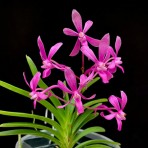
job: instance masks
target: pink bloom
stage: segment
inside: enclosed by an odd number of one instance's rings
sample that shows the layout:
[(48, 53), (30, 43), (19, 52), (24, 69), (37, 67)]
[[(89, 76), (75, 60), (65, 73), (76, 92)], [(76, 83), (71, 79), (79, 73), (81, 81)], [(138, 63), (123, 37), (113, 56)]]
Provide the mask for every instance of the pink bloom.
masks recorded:
[(106, 34), (101, 40), (100, 44), (99, 45), (99, 54), (98, 58), (97, 58), (92, 50), (87, 46), (82, 46), (81, 50), (84, 55), (86, 56), (95, 63), (91, 68), (86, 71), (86, 73), (91, 72), (89, 71), (93, 71), (97, 73), (101, 78), (103, 82), (104, 83), (108, 83), (109, 81), (113, 76), (109, 70), (108, 71), (108, 66), (107, 64), (110, 59), (110, 52), (109, 47), (110, 49), (109, 42), (109, 34)]
[(54, 55), (59, 49), (62, 45), (62, 44), (61, 42), (56, 44), (53, 46), (51, 48), (47, 57), (45, 50), (44, 45), (40, 37), (40, 35), (37, 40), (38, 46), (40, 51), (40, 55), (43, 61), (43, 65), (41, 67), (46, 70), (43, 71), (43, 78), (48, 77), (51, 73), (51, 69), (55, 68), (60, 69), (62, 69), (63, 65), (59, 64), (56, 62), (52, 60), (52, 58)]
[(63, 29), (64, 34), (71, 36), (77, 36), (78, 38), (74, 47), (71, 53), (70, 52), (70, 56), (74, 56), (78, 54), (80, 49), (81, 45), (84, 46), (82, 45), (87, 45), (87, 41), (88, 42), (92, 45), (96, 47), (98, 47), (100, 41), (97, 39), (95, 39), (86, 35), (85, 33), (89, 30), (93, 23), (92, 21), (88, 20), (85, 24), (83, 30), (82, 27), (82, 19), (80, 14), (74, 9), (72, 12), (72, 20), (75, 27), (77, 31), (78, 32), (73, 31), (72, 29), (66, 28)]
[(50, 95), (46, 95), (43, 93), (41, 88), (37, 88), (38, 83), (40, 79), (41, 73), (39, 72), (37, 72), (34, 76), (30, 82), (30, 84), (28, 83), (26, 79), (26, 78), (24, 73), (24, 79), (26, 83), (30, 88), (31, 90), (30, 95), (32, 100), (34, 100), (34, 108), (36, 108), (36, 102), (42, 100), (43, 98), (43, 100), (48, 98), (49, 96)]
[(113, 60), (109, 63), (108, 64), (108, 68), (111, 73), (117, 72), (116, 71), (117, 67), (119, 67), (122, 71), (124, 74), (124, 70), (122, 66), (119, 66), (122, 64), (121, 57), (117, 57), (119, 50), (121, 46), (121, 39), (118, 35), (116, 38), (115, 46), (115, 50), (117, 52), (114, 52), (114, 50), (111, 48), (110, 47), (110, 52), (113, 57)]
[(81, 100), (81, 96), (84, 99), (92, 99), (96, 96), (94, 95), (89, 98), (86, 98), (86, 97), (82, 95), (81, 90), (83, 88), (79, 87), (77, 89), (77, 84), (76, 77), (73, 71), (69, 68), (65, 68), (65, 71), (64, 72), (66, 81), (70, 88), (70, 89), (66, 86), (65, 85), (62, 81), (59, 80), (58, 83), (59, 88), (65, 92), (70, 93), (68, 94), (72, 94), (72, 95), (69, 102), (65, 103), (67, 104), (58, 107), (58, 108), (62, 108), (69, 104), (70, 102), (71, 104), (71, 100), (73, 99), (75, 100), (75, 104), (78, 112), (78, 114), (80, 114), (84, 112), (84, 108)]
[[(109, 102), (113, 105), (114, 109), (108, 107), (104, 105), (97, 108), (99, 109), (96, 110), (102, 110), (100, 109), (105, 110), (106, 110), (111, 114), (107, 115), (104, 115), (103, 111), (102, 113), (101, 111), (101, 116), (108, 120), (110, 120), (114, 118), (116, 118), (117, 123), (118, 127), (118, 130), (121, 131), (122, 127), (122, 120), (126, 120), (125, 115), (126, 115), (123, 111), (127, 102), (127, 98), (126, 94), (122, 91), (121, 92), (121, 98), (119, 98), (113, 95), (109, 97)], [(112, 111), (115, 110), (117, 111)]]

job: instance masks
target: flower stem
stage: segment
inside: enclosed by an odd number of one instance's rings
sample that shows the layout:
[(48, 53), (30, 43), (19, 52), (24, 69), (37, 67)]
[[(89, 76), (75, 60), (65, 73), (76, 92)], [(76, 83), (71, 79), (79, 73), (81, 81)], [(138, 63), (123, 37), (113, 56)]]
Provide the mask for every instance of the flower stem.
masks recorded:
[(83, 74), (84, 72), (84, 61), (85, 63), (84, 58), (84, 54), (82, 52), (82, 65), (81, 70)]

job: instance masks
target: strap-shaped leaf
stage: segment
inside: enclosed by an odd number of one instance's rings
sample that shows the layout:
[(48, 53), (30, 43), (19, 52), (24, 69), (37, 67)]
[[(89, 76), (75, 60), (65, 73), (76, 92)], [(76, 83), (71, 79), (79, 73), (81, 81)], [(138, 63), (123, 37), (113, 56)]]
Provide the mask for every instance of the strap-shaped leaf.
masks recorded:
[(99, 113), (94, 114), (93, 112), (92, 114), (91, 114), (83, 121), (79, 127), (80, 130), (85, 124), (86, 124), (90, 121), (97, 117), (99, 114)]
[(44, 122), (46, 122), (54, 127), (58, 130), (60, 131), (58, 132), (62, 132), (62, 130), (60, 126), (57, 122), (52, 120), (49, 118), (47, 118), (43, 116), (32, 114), (24, 113), (16, 112), (12, 112), (0, 110), (0, 113), (1, 115), (12, 116), (16, 117), (29, 118), (40, 120)]
[(47, 126), (39, 124), (32, 123), (26, 122), (13, 122), (9, 123), (4, 123), (0, 125), (0, 127), (25, 127), (26, 128), (27, 127), (35, 129), (45, 130), (50, 133), (57, 137), (59, 139), (63, 138), (62, 137), (57, 130), (52, 130), (54, 129), (50, 128)]
[(85, 146), (85, 148), (112, 148), (112, 147), (100, 144), (95, 144), (93, 145)]
[[(85, 122), (87, 117), (95, 110), (91, 109), (86, 109), (83, 114), (81, 114), (78, 116), (77, 116), (76, 120), (71, 124), (75, 125), (72, 127), (72, 133), (76, 133), (78, 129), (81, 129), (79, 128), (83, 126), (80, 126), (84, 123), (82, 122)], [(94, 108), (96, 107), (101, 103), (96, 103), (98, 104), (94, 103), (96, 104), (90, 107)]]
[(112, 146), (116, 145), (120, 145), (120, 143), (112, 141), (99, 139), (94, 139), (96, 140), (88, 140), (79, 144), (79, 145), (74, 148), (84, 148), (86, 146), (93, 144), (104, 144)]
[(12, 85), (3, 81), (0, 81), (0, 86), (1, 86), (16, 93), (20, 94), (26, 97), (30, 98), (29, 93), (28, 91), (22, 89)]
[(105, 102), (109, 101), (105, 98), (100, 98), (102, 99), (98, 99), (92, 100), (84, 104), (84, 107), (92, 106), (93, 105)]
[(100, 78), (101, 77), (97, 77), (95, 78), (87, 84), (87, 86), (82, 89), (82, 93), (86, 91), (90, 86), (97, 82)]
[(29, 135), (27, 134), (34, 135), (39, 137), (43, 137), (50, 140), (54, 142), (55, 144), (60, 145), (60, 144), (59, 140), (52, 136), (46, 133), (40, 131), (25, 129), (19, 129), (15, 130), (9, 130), (0, 132), (0, 136), (8, 136), (21, 134), (22, 135)]
[[(38, 70), (35, 64), (32, 59), (28, 56), (26, 54), (26, 57), (28, 64), (33, 76), (38, 72)], [(44, 88), (44, 89), (48, 87), (43, 81), (41, 78), (38, 85), (43, 88)]]
[(40, 103), (41, 104), (46, 108), (52, 113), (53, 113), (55, 117), (61, 125), (63, 124), (64, 120), (64, 114), (62, 117), (62, 113), (61, 115), (62, 109), (61, 110), (61, 112), (57, 109), (47, 101), (45, 100), (41, 100)]
[(77, 134), (76, 135), (73, 139), (73, 144), (75, 144), (83, 137), (89, 134), (89, 133), (98, 132), (105, 132), (105, 129), (101, 127), (97, 126), (93, 126), (95, 127), (90, 127)]
[[(86, 111), (82, 114), (80, 114), (72, 124), (73, 124), (72, 131), (72, 133), (76, 133), (79, 128), (80, 130), (81, 125), (86, 119), (93, 111), (94, 110), (84, 110)], [(94, 105), (94, 107), (95, 107), (95, 106)]]
[[(51, 112), (52, 112), (59, 122), (62, 123), (63, 119), (64, 114), (63, 116), (62, 111), (64, 110), (60, 109), (62, 110), (56, 108), (47, 101), (46, 100), (42, 100), (38, 102), (43, 105), (45, 107)], [(0, 86), (1, 86), (12, 91), (27, 97), (30, 98), (29, 93), (28, 91), (24, 90), (12, 85), (2, 81), (0, 81)], [(58, 100), (56, 98), (52, 97), (52, 100)]]

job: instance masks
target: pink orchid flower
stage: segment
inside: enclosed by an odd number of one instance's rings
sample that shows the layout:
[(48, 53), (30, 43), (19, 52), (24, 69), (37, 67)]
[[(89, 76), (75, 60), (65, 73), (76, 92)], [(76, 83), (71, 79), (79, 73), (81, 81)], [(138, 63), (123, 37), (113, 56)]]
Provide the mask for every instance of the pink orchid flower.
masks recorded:
[(113, 76), (109, 70), (108, 71), (108, 66), (107, 64), (110, 60), (111, 59), (110, 56), (109, 47), (110, 49), (109, 43), (110, 41), (109, 34), (106, 34), (101, 40), (101, 41), (99, 45), (99, 54), (98, 58), (97, 58), (92, 50), (87, 46), (83, 46), (81, 49), (82, 53), (95, 63), (91, 68), (86, 71), (86, 73), (90, 73), (88, 72), (93, 71), (97, 73), (101, 78), (103, 82), (104, 83), (108, 83), (109, 81)]
[(71, 103), (71, 100), (74, 99), (78, 114), (80, 114), (84, 112), (84, 108), (82, 103), (81, 98), (89, 100), (87, 99), (92, 99), (96, 96), (94, 95), (90, 96), (92, 97), (86, 98), (86, 97), (82, 95), (81, 91), (82, 87), (78, 87), (77, 89), (77, 84), (76, 77), (74, 73), (70, 68), (66, 68), (64, 72), (66, 81), (70, 88), (70, 89), (66, 86), (65, 85), (62, 81), (59, 80), (58, 83), (59, 88), (65, 92), (70, 93), (68, 94), (72, 94), (72, 95), (69, 102), (68, 101), (65, 105), (59, 106), (58, 107), (58, 108), (62, 108)]
[(31, 81), (30, 80), (30, 84), (27, 82), (25, 74), (22, 75), (24, 75), (24, 79), (26, 83), (30, 88), (31, 89), (31, 93), (28, 95), (30, 95), (32, 100), (34, 100), (34, 104), (33, 102), (34, 105), (34, 108), (36, 108), (36, 102), (42, 100), (46, 99), (50, 96), (45, 94), (41, 91), (44, 89), (38, 88), (37, 87), (38, 83), (40, 79), (41, 73), (39, 72), (37, 72), (33, 77)]
[[(105, 118), (105, 119), (110, 120), (114, 118), (116, 118), (117, 123), (118, 127), (118, 130), (121, 131), (122, 127), (122, 120), (126, 120), (125, 116), (127, 115), (123, 112), (123, 111), (125, 107), (127, 102), (127, 98), (126, 94), (122, 91), (121, 92), (121, 98), (117, 97), (113, 95), (112, 94), (109, 98), (109, 102), (112, 104), (114, 108), (110, 108), (104, 105), (100, 106), (99, 106), (97, 110), (106, 110), (111, 114), (107, 115), (104, 115), (104, 111), (103, 113), (102, 111), (100, 115)], [(112, 111), (115, 110), (117, 111)]]
[(118, 35), (116, 38), (115, 45), (115, 50), (117, 52), (114, 52), (114, 51), (111, 47), (110, 50), (110, 52), (113, 57), (113, 60), (112, 61), (108, 63), (108, 68), (111, 73), (115, 73), (117, 69), (118, 66), (122, 71), (124, 74), (124, 70), (122, 66), (120, 65), (122, 64), (121, 57), (117, 57), (119, 50), (121, 46), (121, 39)]
[(37, 40), (38, 45), (40, 52), (41, 59), (43, 60), (43, 65), (41, 67), (46, 70), (43, 71), (43, 78), (44, 78), (48, 77), (51, 73), (51, 69), (55, 68), (60, 69), (61, 69), (65, 66), (60, 64), (59, 64), (53, 60), (52, 59), (52, 58), (54, 55), (59, 49), (62, 45), (62, 44), (61, 42), (56, 44), (53, 46), (51, 48), (47, 57), (45, 50), (44, 45), (40, 37), (40, 35)]
[(74, 47), (71, 53), (70, 52), (70, 56), (74, 56), (78, 54), (80, 49), (81, 45), (84, 46), (82, 45), (87, 45), (87, 41), (88, 42), (92, 45), (96, 47), (98, 47), (100, 40), (92, 38), (92, 37), (86, 35), (85, 33), (89, 30), (93, 23), (93, 22), (89, 20), (85, 23), (84, 28), (83, 30), (82, 27), (82, 20), (81, 16), (77, 10), (76, 12), (75, 8), (72, 12), (72, 20), (75, 27), (77, 31), (78, 32), (73, 31), (72, 29), (66, 28), (63, 29), (64, 34), (71, 36), (77, 36), (78, 38)]

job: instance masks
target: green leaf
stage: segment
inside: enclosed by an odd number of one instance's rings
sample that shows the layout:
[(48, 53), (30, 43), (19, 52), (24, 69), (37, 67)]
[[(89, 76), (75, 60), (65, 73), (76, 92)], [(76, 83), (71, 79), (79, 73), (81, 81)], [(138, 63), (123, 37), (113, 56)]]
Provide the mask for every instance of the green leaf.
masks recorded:
[(99, 144), (95, 144), (93, 145), (85, 146), (85, 148), (112, 148), (109, 146)]
[(83, 121), (79, 127), (80, 130), (85, 124), (86, 124), (90, 121), (97, 117), (99, 114), (99, 113), (94, 114), (93, 112), (92, 114), (91, 114)]
[[(73, 125), (72, 129), (72, 133), (76, 133), (78, 129), (79, 131), (80, 127), (83, 127), (80, 125), (84, 124), (82, 123), (85, 122), (87, 117), (94, 111), (92, 110), (86, 109), (83, 114), (78, 115), (78, 116), (74, 122), (71, 124)], [(94, 107), (95, 107), (95, 106), (94, 105)]]
[(29, 135), (27, 134), (34, 135), (39, 137), (43, 137), (50, 140), (54, 142), (55, 144), (60, 145), (59, 139), (58, 141), (55, 137), (54, 137), (46, 133), (34, 130), (24, 129), (18, 129), (16, 130), (9, 130), (0, 132), (0, 136), (8, 136), (21, 134), (22, 135)]
[(120, 145), (120, 143), (112, 141), (99, 139), (96, 139), (92, 140), (88, 140), (84, 142), (82, 142), (77, 146), (74, 148), (85, 148), (83, 147), (88, 146), (92, 144), (103, 144), (111, 146)]
[(97, 126), (93, 126), (95, 127), (90, 127), (82, 131), (76, 135), (73, 139), (73, 144), (75, 144), (83, 137), (89, 134), (89, 133), (98, 132), (105, 132), (105, 129), (101, 127)]
[(97, 82), (100, 78), (101, 77), (97, 77), (95, 78), (87, 84), (87, 86), (82, 89), (82, 93), (83, 93), (92, 85)]
[(88, 102), (84, 104), (84, 107), (88, 107), (93, 105), (101, 103), (106, 102), (109, 100), (105, 98), (101, 98), (103, 99), (96, 99)]
[[(45, 107), (51, 112), (52, 112), (57, 119), (60, 123), (64, 123), (62, 122), (63, 120), (63, 116), (65, 116), (61, 113), (63, 112), (62, 109), (58, 109), (52, 106), (49, 102), (45, 100), (42, 100), (38, 102), (43, 105)], [(29, 92), (14, 86), (5, 82), (1, 81), (0, 82), (0, 86), (1, 86), (12, 91), (27, 97), (30, 98), (29, 93)], [(53, 97), (52, 96), (52, 100), (57, 100), (57, 98)]]
[[(65, 116), (61, 113), (62, 112), (62, 109), (61, 110), (59, 110), (52, 105), (48, 101), (45, 100), (42, 100), (40, 101), (40, 104), (42, 104), (44, 107), (47, 108), (50, 112), (53, 113), (56, 119), (58, 120), (58, 121), (62, 125), (64, 121), (64, 118)], [(60, 111), (61, 111), (61, 112)]]
[[(83, 114), (81, 114), (75, 118), (75, 119), (72, 124), (74, 125), (72, 128), (72, 132), (74, 133), (75, 132), (79, 129), (85, 124), (88, 123), (86, 121), (88, 120), (86, 120), (89, 115), (93, 113), (92, 112), (95, 110), (86, 108)], [(85, 107), (91, 106), (91, 108), (95, 108), (96, 107), (101, 103), (99, 102), (105, 102), (108, 100), (106, 99), (96, 99), (98, 100), (94, 100), (84, 104)], [(89, 123), (89, 120), (88, 121)]]
[[(26, 55), (26, 58), (31, 71), (33, 76), (38, 72), (38, 70), (34, 63), (30, 57)], [(38, 85), (42, 88), (45, 89), (48, 87), (42, 80), (41, 78)]]
[(47, 118), (43, 116), (32, 114), (24, 113), (16, 112), (12, 112), (0, 110), (0, 113), (1, 115), (12, 116), (16, 117), (29, 118), (40, 120), (44, 122), (46, 122), (54, 127), (62, 133), (62, 130), (60, 126), (57, 122), (52, 120), (49, 118)]
[(0, 86), (1, 86), (16, 93), (20, 94), (26, 97), (30, 98), (29, 93), (28, 91), (22, 89), (12, 85), (3, 81), (0, 81)]
[(57, 130), (53, 130), (53, 129), (48, 127), (44, 125), (31, 123), (27, 122), (12, 122), (10, 123), (4, 123), (0, 125), (0, 127), (25, 127), (26, 128), (27, 127), (32, 128), (36, 130), (37, 129), (45, 130), (50, 133), (54, 135), (59, 139), (63, 138), (62, 137)]

